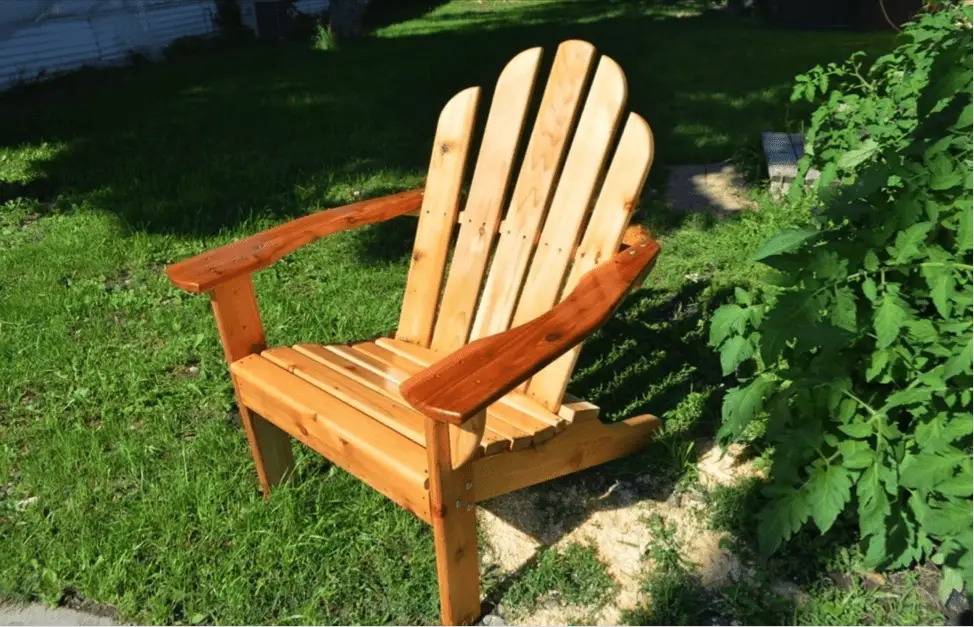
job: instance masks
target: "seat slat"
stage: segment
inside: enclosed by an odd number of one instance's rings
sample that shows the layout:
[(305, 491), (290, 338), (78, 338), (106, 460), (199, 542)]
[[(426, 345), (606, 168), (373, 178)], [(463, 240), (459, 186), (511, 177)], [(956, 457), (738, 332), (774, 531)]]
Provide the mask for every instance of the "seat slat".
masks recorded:
[(566, 41), (559, 46), (541, 102), (538, 117), (529, 140), (507, 215), (502, 226), (493, 260), (477, 310), (470, 336), (470, 341), (505, 331), (509, 326), (529, 261), (553, 191), (553, 184), (562, 165), (569, 136), (580, 108), (581, 94), (590, 73), (595, 50), (590, 43), (579, 41)]
[(428, 475), (427, 454), (423, 447), (255, 353), (233, 363), (231, 369), (241, 402), (271, 422), (347, 471), (355, 475), (386, 496), (427, 522), (431, 521), (427, 488)]
[(532, 320), (549, 310), (557, 302), (563, 286), (567, 268), (581, 235), (581, 231), (614, 136), (627, 94), (625, 78), (619, 66), (609, 57), (603, 56), (600, 61), (547, 218), (524, 284), (511, 326), (515, 327)]
[[(381, 373), (379, 369), (372, 368), (354, 359), (354, 352), (343, 346), (325, 346), (310, 344), (295, 345), (296, 352), (374, 392), (383, 396), (407, 411), (416, 415), (420, 422), (421, 445), (425, 446), (425, 429), (423, 425), (424, 417), (405, 401), (399, 391), (399, 384), (397, 379)], [(487, 455), (514, 449), (512, 438), (503, 433), (488, 429), (481, 442), (483, 453)]]
[(461, 189), (480, 88), (469, 88), (454, 96), (444, 108), (439, 117), (407, 281), (397, 335), (401, 340), (429, 347), (452, 232), (457, 216)]
[(519, 54), (506, 65), (497, 82), (464, 211), (455, 249), (464, 253), (455, 256), (451, 265), (437, 319), (431, 347), (442, 352), (451, 352), (466, 344), (473, 319), (477, 298), (497, 230), (514, 160), (541, 56), (541, 48), (532, 48)]
[(282, 347), (269, 350), (265, 350), (262, 354), (265, 358), (382, 423), (425, 448), (425, 419), (423, 415), (412, 408), (381, 393), (366, 387), (352, 378), (336, 371), (305, 355), (287, 347)]
[[(502, 433), (510, 434), (514, 443), (513, 450), (518, 450), (550, 440), (557, 432), (554, 426), (535, 420), (519, 411), (498, 402), (487, 408), (487, 425), (489, 429)], [(403, 381), (426, 368), (429, 364), (410, 354), (407, 348), (420, 348), (409, 344), (392, 340), (393, 344), (400, 352), (368, 342), (352, 345), (353, 349), (364, 357), (380, 364), (388, 364), (401, 373), (409, 373), (401, 380)], [(430, 349), (419, 349), (428, 353)]]
[[(537, 423), (533, 428), (545, 430), (542, 424), (553, 428), (555, 432), (561, 432), (569, 421), (565, 417), (548, 410), (531, 398), (519, 392), (513, 392), (506, 395), (492, 406), (501, 418), (507, 420), (508, 412), (526, 416)], [(374, 348), (363, 344), (363, 350), (378, 351), (385, 350), (395, 354), (401, 358), (405, 358), (424, 368), (433, 364), (444, 356), (430, 350), (390, 338), (378, 338), (375, 343)]]
[[(653, 137), (648, 125), (638, 114), (630, 113), (581, 243), (578, 248), (561, 297), (565, 298), (577, 285), (583, 275), (613, 255), (618, 250), (651, 166), (654, 152)], [(578, 346), (532, 377), (527, 388), (527, 394), (549, 409), (556, 408), (563, 398), (580, 350)]]

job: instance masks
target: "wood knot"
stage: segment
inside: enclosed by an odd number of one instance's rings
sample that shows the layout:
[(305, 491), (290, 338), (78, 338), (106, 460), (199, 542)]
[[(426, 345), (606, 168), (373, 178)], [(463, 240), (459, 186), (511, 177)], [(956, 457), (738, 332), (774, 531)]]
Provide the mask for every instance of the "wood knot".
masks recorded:
[(441, 144), (440, 149), (441, 154), (446, 154), (450, 152), (451, 148), (450, 144), (448, 143), (445, 143)]
[(418, 251), (418, 250), (413, 253), (412, 257), (413, 261), (418, 262), (424, 257), (422, 251)]
[(559, 332), (552, 332), (544, 335), (544, 341), (549, 343), (556, 342), (562, 338), (562, 334)]

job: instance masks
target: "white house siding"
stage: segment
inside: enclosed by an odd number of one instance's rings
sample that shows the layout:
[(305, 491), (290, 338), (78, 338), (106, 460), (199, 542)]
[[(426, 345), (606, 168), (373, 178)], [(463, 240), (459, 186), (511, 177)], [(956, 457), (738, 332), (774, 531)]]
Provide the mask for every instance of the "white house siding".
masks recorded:
[(102, 65), (123, 62), (131, 51), (154, 57), (174, 39), (186, 36), (204, 35), (215, 31), (216, 0), (0, 0), (0, 91), (20, 81), (28, 81), (48, 73), (76, 69), (86, 65)]
[[(216, 0), (0, 0), (0, 91), (22, 81), (30, 81), (49, 73), (76, 69), (86, 65), (102, 65), (123, 62), (133, 51), (153, 58), (177, 38), (215, 33)], [(316, 14), (328, 10), (328, 0), (296, 0), (295, 7), (299, 13)], [(257, 32), (253, 4), (264, 0), (238, 0), (243, 23)]]

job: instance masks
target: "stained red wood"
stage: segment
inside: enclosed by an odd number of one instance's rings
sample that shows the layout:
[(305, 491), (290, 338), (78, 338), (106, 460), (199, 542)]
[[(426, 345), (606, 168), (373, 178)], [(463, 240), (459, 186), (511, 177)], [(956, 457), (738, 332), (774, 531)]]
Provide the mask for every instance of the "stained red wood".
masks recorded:
[(568, 297), (546, 313), (525, 324), (502, 333), (473, 342), (441, 360), (425, 371), (410, 378), (401, 387), (402, 394), (415, 407), (431, 418), (452, 424), (459, 424), (498, 399), (584, 339), (609, 318), (625, 296), (651, 268), (659, 251), (658, 244), (651, 238), (619, 253), (609, 261), (586, 274)]
[(423, 190), (412, 190), (324, 211), (294, 220), (233, 243), (212, 250), (195, 257), (172, 264), (167, 269), (168, 278), (179, 288), (196, 293), (208, 292), (217, 286), (237, 277), (251, 273), (266, 267), (299, 248), (325, 236), (356, 227), (383, 221), (418, 210), (422, 204)]

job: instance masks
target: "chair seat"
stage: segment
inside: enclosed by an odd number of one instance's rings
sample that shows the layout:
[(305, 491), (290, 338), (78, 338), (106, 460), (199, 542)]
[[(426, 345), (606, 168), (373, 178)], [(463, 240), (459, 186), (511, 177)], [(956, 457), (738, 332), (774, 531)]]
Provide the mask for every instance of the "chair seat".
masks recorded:
[[(389, 483), (369, 481), (369, 473), (394, 473), (402, 477), (405, 494), (386, 494), (425, 519), (428, 515), (425, 492), (428, 478), (424, 416), (409, 405), (398, 391), (402, 382), (441, 358), (440, 353), (390, 338), (381, 338), (375, 341), (343, 345), (302, 344), (268, 349), (234, 362), (230, 368), (243, 403), (276, 425), (372, 485)], [(521, 392), (513, 391), (488, 408), (485, 433), (477, 456), (488, 456), (520, 450), (549, 441), (571, 424), (597, 419), (598, 407), (572, 399), (554, 413)]]

